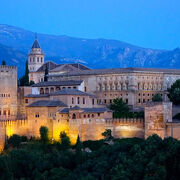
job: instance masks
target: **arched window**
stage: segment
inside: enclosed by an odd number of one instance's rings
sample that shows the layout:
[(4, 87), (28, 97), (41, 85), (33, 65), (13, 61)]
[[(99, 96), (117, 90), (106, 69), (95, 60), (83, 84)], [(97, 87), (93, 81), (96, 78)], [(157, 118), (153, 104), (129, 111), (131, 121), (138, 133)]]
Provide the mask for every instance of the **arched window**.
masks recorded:
[(49, 94), (49, 88), (46, 88), (45, 90), (45, 94)]
[(42, 87), (40, 90), (40, 94), (44, 94), (44, 89)]
[(76, 119), (76, 114), (74, 113), (73, 112), (72, 119)]
[(53, 93), (54, 92), (54, 88), (52, 87), (51, 86), (50, 92)]

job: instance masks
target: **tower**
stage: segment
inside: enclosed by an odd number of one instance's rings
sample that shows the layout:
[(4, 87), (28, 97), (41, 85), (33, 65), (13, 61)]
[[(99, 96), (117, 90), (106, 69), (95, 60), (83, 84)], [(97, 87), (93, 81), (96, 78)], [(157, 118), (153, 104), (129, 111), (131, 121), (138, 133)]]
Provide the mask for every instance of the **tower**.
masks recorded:
[(37, 39), (37, 37), (35, 37), (35, 40), (32, 46), (31, 51), (28, 55), (28, 66), (29, 72), (36, 72), (44, 63), (44, 54), (41, 50), (39, 43)]

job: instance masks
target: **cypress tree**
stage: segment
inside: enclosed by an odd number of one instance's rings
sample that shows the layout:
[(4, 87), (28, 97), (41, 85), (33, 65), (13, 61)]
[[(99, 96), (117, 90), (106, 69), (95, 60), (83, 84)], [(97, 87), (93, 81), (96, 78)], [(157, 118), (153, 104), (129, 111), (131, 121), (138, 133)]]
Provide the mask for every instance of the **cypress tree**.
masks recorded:
[(46, 64), (45, 72), (44, 81), (48, 81), (48, 76), (47, 78), (48, 72), (48, 65)]
[(6, 65), (6, 61), (4, 59), (2, 62), (2, 65)]

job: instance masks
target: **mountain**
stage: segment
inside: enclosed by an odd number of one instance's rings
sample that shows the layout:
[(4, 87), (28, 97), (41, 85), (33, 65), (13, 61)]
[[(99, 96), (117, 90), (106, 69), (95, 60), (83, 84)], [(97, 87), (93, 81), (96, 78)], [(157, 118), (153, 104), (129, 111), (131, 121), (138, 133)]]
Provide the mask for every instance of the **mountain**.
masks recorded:
[[(58, 63), (66, 63), (79, 62), (88, 66), (92, 68), (100, 68), (135, 67), (146, 67), (169, 68), (180, 68), (180, 49), (178, 48), (171, 50), (157, 50), (148, 48), (144, 48), (136, 46), (123, 42), (115, 40), (99, 39), (93, 39), (75, 38), (62, 35), (61, 36), (42, 34), (38, 34), (38, 40), (46, 56), (46, 60), (52, 60)], [(25, 61), (27, 58), (28, 53), (34, 40), (34, 33), (17, 27), (6, 25), (0, 25), (0, 61), (4, 59), (10, 64), (17, 65), (20, 70), (20, 74), (24, 73), (23, 72)]]

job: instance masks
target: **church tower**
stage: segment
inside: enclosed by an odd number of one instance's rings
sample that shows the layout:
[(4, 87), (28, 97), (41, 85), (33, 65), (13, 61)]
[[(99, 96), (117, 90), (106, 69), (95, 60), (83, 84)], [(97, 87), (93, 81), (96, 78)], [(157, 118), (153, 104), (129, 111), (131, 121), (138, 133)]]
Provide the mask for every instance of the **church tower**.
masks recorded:
[(41, 50), (39, 43), (36, 37), (35, 36), (35, 40), (32, 46), (30, 53), (28, 55), (28, 66), (29, 72), (36, 72), (44, 63), (44, 54)]

